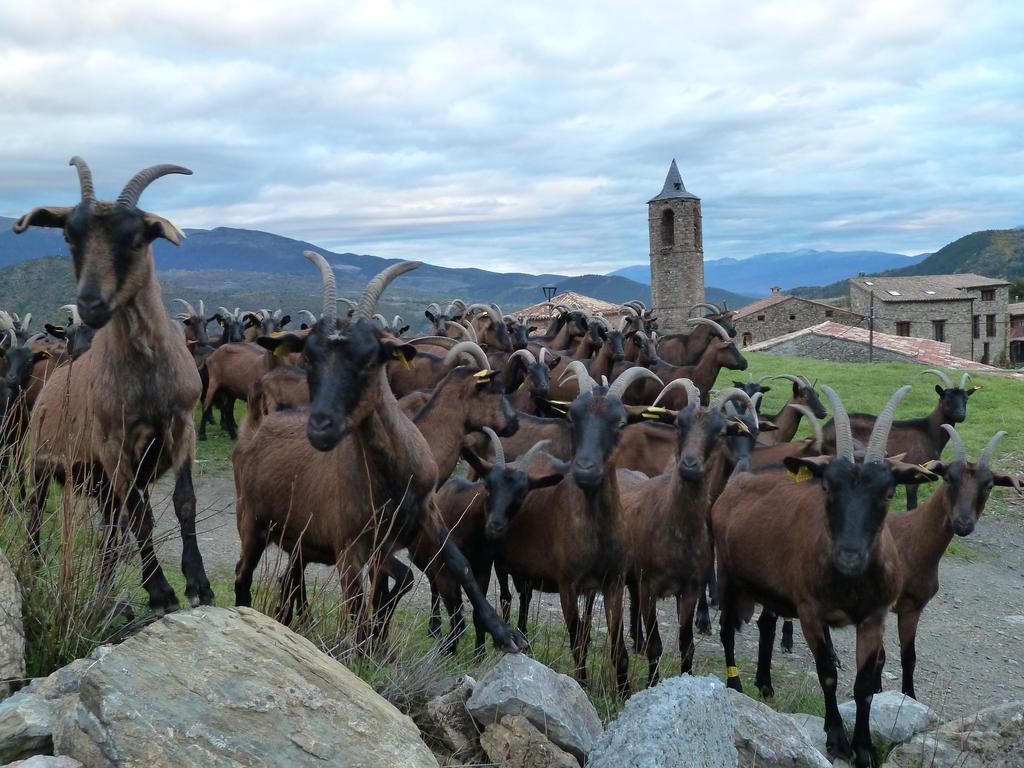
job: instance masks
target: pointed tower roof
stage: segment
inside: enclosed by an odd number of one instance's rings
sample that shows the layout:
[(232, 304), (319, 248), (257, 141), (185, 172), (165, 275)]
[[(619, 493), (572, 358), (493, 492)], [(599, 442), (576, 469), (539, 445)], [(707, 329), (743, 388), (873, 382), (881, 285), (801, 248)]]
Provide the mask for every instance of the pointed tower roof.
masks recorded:
[(658, 195), (650, 200), (649, 203), (660, 200), (675, 199), (700, 199), (686, 190), (681, 178), (675, 159), (673, 159), (662, 190)]

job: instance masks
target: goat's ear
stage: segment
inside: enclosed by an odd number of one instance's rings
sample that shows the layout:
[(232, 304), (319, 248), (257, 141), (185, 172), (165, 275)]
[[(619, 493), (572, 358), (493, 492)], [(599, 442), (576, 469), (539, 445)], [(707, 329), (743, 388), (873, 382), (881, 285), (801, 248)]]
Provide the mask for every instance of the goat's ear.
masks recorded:
[(528, 478), (528, 483), (529, 491), (555, 486), (564, 478), (564, 471), (554, 471), (537, 476), (532, 476)]
[(788, 456), (783, 459), (783, 463), (789, 473), (794, 477), (797, 482), (815, 477), (821, 477), (833, 457), (829, 456), (806, 457)]
[(259, 319), (252, 313), (244, 313), (242, 320), (243, 328), (247, 329), (255, 326), (260, 324)]
[(772, 387), (768, 386), (763, 386), (759, 385), (760, 389), (759, 391), (765, 394), (771, 391)]
[(47, 333), (52, 336), (59, 339), (66, 339), (66, 328), (62, 326), (56, 326), (46, 323), (44, 327)]
[(286, 332), (281, 332), (267, 336), (261, 336), (256, 338), (256, 343), (265, 349), (273, 353), (274, 356), (279, 358), (295, 352), (300, 352), (304, 347), (307, 336)]
[(774, 431), (778, 429), (777, 425), (773, 422), (769, 420), (765, 419), (761, 419), (758, 423), (758, 428), (760, 432)]
[(930, 472), (942, 477), (946, 476), (950, 463), (937, 460), (932, 460), (921, 465)]
[(289, 323), (291, 319), (290, 315), (284, 315), (280, 320), (280, 327), (284, 327), (285, 326)]
[(968, 398), (980, 389), (980, 387), (971, 387), (966, 390), (966, 394)]
[(528, 326), (527, 331), (527, 335), (528, 335), (538, 330), (539, 329), (535, 326)]
[(27, 214), (18, 219), (11, 227), (16, 234), (22, 233), (31, 226), (54, 228), (64, 228), (66, 220), (73, 208), (68, 206), (61, 207), (37, 207)]
[(938, 395), (940, 398), (944, 396), (945, 391), (941, 385), (936, 384), (935, 386), (935, 390)]
[(734, 380), (733, 381), (733, 386), (740, 389), (744, 389), (745, 383), (740, 381)]
[(481, 479), (487, 475), (493, 466), (490, 462), (485, 461), (472, 450), (464, 446), (461, 450), (461, 456), (467, 462)]
[(146, 231), (148, 236), (151, 241), (159, 238), (163, 238), (175, 245), (179, 245), (184, 236), (182, 232), (172, 223), (168, 220), (155, 214), (145, 213), (143, 216), (146, 227)]
[(41, 350), (33, 353), (33, 365), (40, 362), (44, 360), (52, 359), (53, 355), (49, 351), (45, 350)]
[(725, 434), (731, 436), (737, 436), (750, 435), (750, 431), (747, 425), (740, 419), (731, 419), (726, 422)]
[(404, 342), (399, 339), (390, 336), (381, 339), (382, 362), (386, 362), (392, 359), (398, 360), (406, 364), (417, 355), (417, 349), (414, 345)]
[(1024, 495), (1024, 485), (1021, 480), (1017, 476), (1001, 472), (992, 472), (994, 483), (995, 485), (1014, 488), (1019, 494)]
[(402, 327), (398, 330), (398, 335), (401, 336), (405, 334), (410, 328), (412, 326), (408, 325), (407, 325)]
[(431, 311), (427, 310), (424, 313), (424, 315), (430, 322), (435, 323), (436, 321), (436, 317)]
[(896, 484), (914, 484), (937, 481), (941, 476), (929, 467), (906, 462), (897, 457), (890, 457), (886, 459), (889, 464)]
[(672, 410), (659, 406), (644, 406), (626, 405), (627, 423), (632, 424), (644, 422), (652, 422), (668, 424), (674, 424), (679, 411)]

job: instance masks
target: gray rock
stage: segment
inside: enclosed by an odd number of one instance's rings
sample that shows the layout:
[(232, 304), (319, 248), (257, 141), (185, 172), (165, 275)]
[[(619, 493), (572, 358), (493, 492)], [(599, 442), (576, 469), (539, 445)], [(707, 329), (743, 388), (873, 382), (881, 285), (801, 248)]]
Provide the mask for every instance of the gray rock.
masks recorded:
[(635, 694), (626, 703), (621, 713), (598, 739), (591, 752), (588, 764), (589, 768), (735, 768), (739, 762), (733, 736), (733, 717), (725, 686), (716, 678), (684, 675), (666, 680), (654, 687)]
[(466, 675), (462, 683), (450, 691), (429, 701), (421, 724), (425, 732), (435, 739), (456, 757), (461, 758), (471, 757), (479, 751), (479, 732), (475, 722), (466, 707), (466, 702), (478, 683), (471, 677)]
[[(260, 765), (414, 768), (438, 766), (413, 723), (346, 668), (271, 618), (250, 609), (201, 608), (169, 615), (117, 646), (92, 665), (82, 678), (77, 705), (66, 709), (57, 748), (93, 768), (113, 766), (173, 766), (177, 768), (220, 768)], [(96, 748), (84, 754), (87, 741)]]
[(485, 726), (499, 721), (502, 715), (523, 715), (554, 743), (582, 760), (602, 731), (601, 723), (596, 711), (583, 690), (575, 680), (553, 670), (523, 654), (509, 654), (502, 657), (494, 667), (484, 674), (467, 702), (467, 708), (476, 720)]
[(827, 756), (826, 736), (824, 729), (824, 718), (814, 715), (803, 713), (793, 713), (788, 715), (796, 724), (804, 734), (815, 746), (818, 751)]
[(52, 754), (53, 750), (52, 736), (55, 716), (54, 710), (50, 703), (38, 696), (25, 692), (18, 692), (0, 703), (0, 764), (22, 759), (38, 754)]
[(790, 716), (776, 712), (767, 706), (737, 691), (729, 690), (728, 694), (732, 705), (734, 738), (741, 768), (773, 768), (790, 765), (796, 768), (830, 768), (831, 762), (819, 751), (815, 741), (807, 736)]
[(68, 756), (56, 756), (38, 755), (27, 759), (15, 762), (2, 767), (3, 768), (82, 768), (82, 763)]
[[(940, 720), (939, 716), (927, 706), (899, 692), (893, 691), (886, 691), (873, 696), (870, 713), (869, 726), (872, 742), (876, 749), (884, 751), (893, 745), (905, 742), (918, 733), (938, 724)], [(856, 717), (856, 702), (850, 701), (839, 705), (839, 710), (848, 734), (852, 738)]]
[(893, 751), (884, 765), (889, 768), (1019, 768), (1024, 765), (1024, 699), (981, 710), (975, 714), (956, 719), (916, 736)]
[(4, 554), (0, 551), (0, 699), (6, 698), (11, 692), (10, 685), (7, 681), (13, 679), (21, 679), (25, 677), (25, 644), (20, 585), (10, 564)]
[(580, 764), (575, 757), (557, 747), (547, 738), (525, 717), (504, 715), (498, 723), (487, 725), (481, 738), (481, 744), (490, 761), (502, 768), (579, 768)]

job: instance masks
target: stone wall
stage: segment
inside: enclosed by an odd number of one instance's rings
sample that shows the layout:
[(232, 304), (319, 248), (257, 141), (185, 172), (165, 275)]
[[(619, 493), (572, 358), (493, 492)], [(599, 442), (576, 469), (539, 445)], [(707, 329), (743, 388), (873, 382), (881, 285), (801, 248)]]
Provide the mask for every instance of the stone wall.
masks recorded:
[[(984, 344), (989, 342), (989, 359), (984, 361), (995, 366), (1001, 362), (1000, 357), (1008, 349), (1008, 320), (1009, 286), (994, 288), (994, 299), (990, 301), (982, 301), (982, 288), (965, 289), (965, 293), (974, 299), (973, 306), (973, 313), (979, 317), (979, 336), (974, 341), (974, 360), (982, 362), (984, 355)], [(995, 315), (995, 336), (987, 336), (986, 319), (988, 315)]]
[[(686, 330), (687, 312), (690, 306), (704, 301), (704, 277), (700, 201), (692, 198), (653, 200), (649, 205), (649, 222), (652, 304), (659, 319), (659, 327), (662, 333)], [(665, 210), (671, 210), (674, 218), (673, 240), (670, 244), (662, 235), (663, 215)]]
[[(768, 354), (793, 357), (803, 357), (840, 362), (868, 362), (869, 358), (868, 344), (862, 342), (840, 338), (818, 336), (811, 332), (761, 351)], [(911, 358), (876, 346), (873, 358), (874, 362), (918, 362)]]
[(784, 335), (828, 321), (849, 325), (856, 325), (864, 319), (854, 312), (794, 297), (789, 297), (784, 300), (734, 320), (737, 336), (743, 346), (764, 341)]

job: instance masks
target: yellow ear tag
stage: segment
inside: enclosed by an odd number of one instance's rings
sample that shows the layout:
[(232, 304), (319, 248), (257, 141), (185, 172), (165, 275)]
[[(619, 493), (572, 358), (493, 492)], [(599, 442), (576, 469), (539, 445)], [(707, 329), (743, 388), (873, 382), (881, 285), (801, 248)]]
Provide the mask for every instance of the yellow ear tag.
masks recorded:
[(66, 330), (64, 326), (53, 326), (54, 330), (60, 333), (62, 333)]
[(51, 353), (48, 353), (50, 352), (44, 350), (41, 354), (44, 359), (51, 359), (52, 357)]
[(563, 409), (555, 407), (552, 407), (552, 410), (563, 415), (567, 413), (567, 411)]
[(398, 349), (394, 351), (393, 356), (401, 362), (406, 369), (410, 368), (409, 363), (403, 350)]
[(488, 312), (484, 311), (485, 312), (481, 312), (480, 317), (488, 317)]
[(524, 389), (526, 386), (527, 381), (525, 381), (521, 383), (521, 385), (516, 389), (520, 390)]
[(493, 372), (489, 370), (481, 370), (474, 373), (474, 377), (481, 379), (486, 379), (490, 377)]
[(813, 477), (813, 473), (805, 466), (801, 465), (799, 469), (795, 472), (790, 470), (788, 473), (798, 483), (811, 479)]
[(547, 401), (549, 404), (558, 405), (568, 405), (571, 403), (568, 401), (561, 401), (549, 400)]
[(647, 406), (645, 410), (650, 413), (666, 413), (668, 409), (664, 407), (659, 406), (655, 406)]
[(660, 419), (659, 415), (655, 413), (643, 412), (640, 417), (647, 419), (656, 420)]

